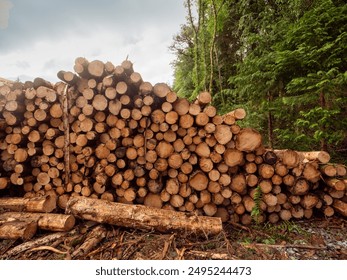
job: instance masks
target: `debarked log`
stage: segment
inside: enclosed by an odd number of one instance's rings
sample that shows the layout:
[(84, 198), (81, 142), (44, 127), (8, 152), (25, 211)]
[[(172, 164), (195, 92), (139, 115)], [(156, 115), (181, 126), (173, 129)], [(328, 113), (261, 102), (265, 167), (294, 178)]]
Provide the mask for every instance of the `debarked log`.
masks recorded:
[(222, 223), (220, 217), (213, 217), (197, 216), (181, 212), (166, 210), (140, 205), (130, 205), (83, 197), (72, 197), (68, 202), (66, 208), (66, 213), (71, 214), (78, 218), (125, 227), (148, 230), (155, 230), (161, 232), (171, 232), (194, 233), (200, 235), (214, 235), (220, 233), (222, 230)]

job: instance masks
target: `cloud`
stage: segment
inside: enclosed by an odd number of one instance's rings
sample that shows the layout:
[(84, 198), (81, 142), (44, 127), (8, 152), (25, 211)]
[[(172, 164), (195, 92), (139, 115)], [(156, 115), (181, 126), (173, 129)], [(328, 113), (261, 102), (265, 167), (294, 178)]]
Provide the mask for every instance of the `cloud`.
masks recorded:
[(30, 68), (30, 66), (28, 62), (24, 60), (18, 60), (17, 62), (16, 60), (15, 66), (19, 68), (25, 69)]
[(0, 77), (25, 77), (29, 75), (33, 77), (41, 77), (53, 82), (58, 81), (56, 73), (61, 70), (72, 71), (75, 58), (80, 56), (85, 57), (89, 60), (99, 59), (105, 62), (110, 61), (117, 66), (128, 56), (134, 64), (135, 71), (139, 72), (145, 80), (153, 83), (160, 82), (172, 83), (172, 71), (170, 63), (174, 58), (168, 49), (174, 34), (178, 32), (181, 24), (185, 21), (185, 15), (183, 0), (145, 0), (101, 0), (97, 1), (67, 0), (41, 0), (29, 1), (11, 0), (14, 7), (11, 11), (10, 26), (5, 30), (0, 30)]
[(0, 0), (0, 29), (5, 29), (8, 27), (8, 23), (10, 14), (10, 10), (13, 6), (12, 2), (11, 2), (7, 0)]

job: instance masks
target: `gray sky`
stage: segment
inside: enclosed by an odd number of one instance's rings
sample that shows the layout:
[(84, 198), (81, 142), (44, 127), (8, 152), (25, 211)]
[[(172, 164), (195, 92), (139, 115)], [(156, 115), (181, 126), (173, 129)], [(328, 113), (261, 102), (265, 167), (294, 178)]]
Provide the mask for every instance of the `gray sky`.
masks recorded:
[(109, 61), (118, 66), (128, 55), (130, 60), (134, 63), (134, 69), (141, 74), (144, 79), (153, 83), (162, 82), (172, 83), (173, 70), (170, 63), (175, 58), (168, 48), (172, 41), (173, 35), (179, 32), (180, 25), (184, 23), (186, 14), (183, 4), (183, 0), (64, 0), (0, 0), (0, 77), (11, 79), (19, 77), (21, 81), (30, 80), (39, 76), (47, 79), (52, 82), (57, 81), (56, 73), (60, 70), (73, 71), (75, 57), (84, 56), (89, 60), (99, 59), (105, 62)]

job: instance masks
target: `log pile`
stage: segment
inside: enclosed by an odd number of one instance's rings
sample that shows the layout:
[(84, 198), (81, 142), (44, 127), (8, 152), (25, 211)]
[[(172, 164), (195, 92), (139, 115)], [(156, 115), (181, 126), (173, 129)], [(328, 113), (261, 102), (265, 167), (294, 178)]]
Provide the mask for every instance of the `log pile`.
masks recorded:
[(40, 78), (24, 84), (16, 83), (0, 86), (0, 142), (1, 160), (0, 195), (9, 193), (28, 198), (50, 195), (56, 197), (59, 208), (65, 210), (70, 198), (81, 197), (97, 198), (127, 204), (142, 204), (147, 206), (204, 215), (221, 217), (224, 222), (229, 220), (247, 225), (252, 222), (255, 207), (259, 210), (257, 217), (260, 222), (310, 218), (318, 210), (331, 217), (336, 212), (345, 216), (347, 211), (346, 181), (346, 169), (343, 165), (331, 164), (329, 154), (322, 152), (300, 152), (288, 150), (268, 150), (263, 146), (261, 134), (252, 128), (241, 128), (240, 123), (247, 113), (241, 108), (224, 115), (218, 115), (216, 108), (211, 105), (211, 94), (202, 91), (193, 102), (179, 97), (164, 83), (152, 84), (143, 80), (140, 74), (134, 71), (132, 63), (127, 59), (117, 66), (97, 60), (90, 62), (82, 57), (75, 59), (74, 72), (60, 71), (57, 76), (63, 81), (54, 85)]

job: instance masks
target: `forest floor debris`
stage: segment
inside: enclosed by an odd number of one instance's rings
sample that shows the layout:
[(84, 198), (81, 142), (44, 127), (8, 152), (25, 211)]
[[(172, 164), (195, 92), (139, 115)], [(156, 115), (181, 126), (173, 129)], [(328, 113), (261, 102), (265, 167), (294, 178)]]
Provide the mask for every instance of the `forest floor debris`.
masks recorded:
[[(227, 259), (242, 260), (347, 260), (347, 220), (339, 217), (332, 218), (317, 218), (309, 220), (282, 222), (278, 224), (255, 224), (249, 227), (235, 224), (224, 224), (224, 230), (218, 235), (207, 239), (191, 235), (167, 234), (126, 229), (113, 226), (105, 225), (104, 238), (99, 243), (95, 243), (93, 248), (89, 245), (88, 250), (84, 252), (83, 247), (87, 245), (92, 231), (100, 225), (92, 222), (80, 222), (70, 233), (49, 233), (42, 230), (35, 239), (27, 242), (4, 240), (0, 240), (0, 259), (17, 260), (66, 260), (70, 259), (89, 260), (161, 260), (208, 259), (223, 260)], [(30, 243), (30, 247), (25, 245)]]

